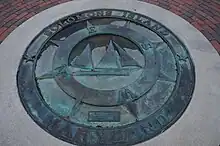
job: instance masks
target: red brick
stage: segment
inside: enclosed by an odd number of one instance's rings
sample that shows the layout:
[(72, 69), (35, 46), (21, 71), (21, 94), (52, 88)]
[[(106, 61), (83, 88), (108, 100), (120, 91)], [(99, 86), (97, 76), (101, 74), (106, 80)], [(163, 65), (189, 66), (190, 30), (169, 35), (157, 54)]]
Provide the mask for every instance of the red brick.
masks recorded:
[(179, 5), (177, 2), (173, 1), (170, 2), (171, 6), (173, 6), (178, 7)]
[(192, 18), (195, 22), (198, 18), (196, 16), (193, 16)]
[(17, 7), (25, 4), (21, 2), (19, 3), (17, 3)]
[(212, 3), (210, 5), (209, 3), (209, 8), (212, 9), (217, 10), (215, 11), (220, 11), (216, 4)]
[(188, 6), (184, 5), (184, 6), (180, 8), (184, 11), (190, 11), (191, 10)]
[(155, 5), (159, 5), (159, 2), (157, 1), (150, 1), (150, 3)]
[(181, 15), (182, 13), (182, 12), (175, 9), (170, 9), (170, 11), (172, 11), (174, 13), (178, 15)]
[(44, 4), (48, 5), (52, 3), (51, 1), (44, 2), (46, 3)]
[[(218, 24), (220, 21), (220, 16), (214, 16), (213, 19), (217, 21)], [(219, 11), (219, 13), (220, 13), (220, 12)]]
[(38, 5), (41, 7), (43, 7), (47, 5), (45, 2)]
[(27, 12), (28, 10), (28, 8), (26, 7), (23, 8), (18, 10), (15, 14), (19, 15), (24, 12)]
[(0, 17), (6, 17), (4, 15), (9, 12), (3, 11), (1, 12), (0, 13)]
[(20, 19), (25, 16), (29, 14), (28, 12), (24, 12), (20, 14), (16, 17), (17, 20)]
[(11, 27), (10, 25), (9, 31), (13, 30), (18, 27), (13, 25)]
[(207, 19), (208, 20), (204, 20), (205, 24), (206, 24), (212, 28), (212, 29), (216, 28), (215, 24), (214, 24), (210, 21)]
[(4, 20), (5, 24), (6, 23), (11, 20), (15, 18), (17, 15), (15, 14), (13, 14), (11, 15), (5, 19)]
[(220, 5), (220, 1), (214, 1), (214, 3), (217, 3), (215, 4)]
[(198, 29), (199, 30), (203, 30), (202, 26), (196, 22), (192, 22), (192, 25)]
[(171, 5), (170, 8), (174, 10), (181, 11), (181, 8), (173, 5)]
[(24, 17), (28, 19), (34, 16), (36, 14), (32, 12), (33, 13), (30, 13)]
[(215, 49), (219, 52), (220, 52), (220, 43), (218, 41), (214, 40), (210, 42), (212, 43), (212, 44)]
[(34, 0), (27, 2), (26, 5), (31, 6), (35, 6), (41, 3), (43, 1), (39, 1)]
[(216, 8), (220, 10), (220, 2), (217, 6), (216, 4)]
[(0, 40), (3, 40), (7, 37), (9, 33), (7, 32), (3, 32), (5, 33), (0, 34)]
[(216, 24), (218, 23), (218, 20), (216, 20), (212, 17), (210, 16), (205, 17), (213, 23)]
[(212, 34), (214, 31), (212, 28), (207, 25), (206, 25), (202, 27), (204, 28), (203, 29), (208, 31), (208, 32)]
[(15, 8), (18, 10), (25, 8), (27, 5), (28, 4), (22, 4), (17, 7)]
[(205, 22), (196, 17), (193, 17), (193, 20), (202, 26), (203, 24), (204, 26)]
[(37, 6), (43, 3), (46, 3), (43, 1), (35, 1), (33, 2), (32, 2), (28, 4), (27, 5), (28, 10), (29, 9), (33, 7)]
[(4, 32), (4, 31), (8, 29), (5, 27), (1, 27), (0, 30), (0, 34)]
[(9, 13), (15, 9), (16, 8), (10, 7), (6, 8), (4, 8), (4, 11), (8, 13)]
[(179, 6), (185, 4), (184, 1), (178, 0), (172, 0), (175, 2), (179, 4)]
[(197, 9), (196, 12), (204, 17), (208, 16), (206, 15), (208, 14), (206, 14), (200, 10)]
[(184, 0), (185, 3), (186, 1), (186, 3), (191, 5), (192, 3), (193, 5), (193, 0)]

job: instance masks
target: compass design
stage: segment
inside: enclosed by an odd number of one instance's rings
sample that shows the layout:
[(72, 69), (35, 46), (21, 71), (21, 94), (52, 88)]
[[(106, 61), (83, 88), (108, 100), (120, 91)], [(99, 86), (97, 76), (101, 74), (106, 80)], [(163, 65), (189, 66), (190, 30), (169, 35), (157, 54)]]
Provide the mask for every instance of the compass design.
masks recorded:
[(78, 145), (101, 146), (106, 145), (110, 146), (129, 145), (136, 144), (143, 141), (148, 140), (163, 132), (177, 120), (183, 113), (190, 101), (193, 93), (195, 82), (195, 76), (193, 63), (187, 50), (180, 40), (171, 32), (161, 24), (145, 16), (128, 11), (104, 9), (102, 10), (94, 10), (82, 12), (64, 18), (54, 23), (48, 27), (30, 44), (21, 60), (17, 76), (18, 90), (23, 104), (28, 113), (37, 124), (54, 136), (67, 142)]

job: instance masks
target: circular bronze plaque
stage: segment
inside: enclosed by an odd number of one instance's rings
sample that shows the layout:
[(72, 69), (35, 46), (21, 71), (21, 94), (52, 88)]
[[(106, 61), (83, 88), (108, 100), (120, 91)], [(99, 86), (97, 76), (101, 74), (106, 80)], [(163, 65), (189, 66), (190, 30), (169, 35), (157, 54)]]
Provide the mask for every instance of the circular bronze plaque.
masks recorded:
[(179, 39), (169, 30), (161, 24), (145, 16), (130, 11), (106, 9), (99, 9), (88, 11), (80, 12), (64, 18), (54, 23), (43, 30), (31, 43), (25, 52), (21, 60), (17, 75), (17, 84), (20, 97), (24, 107), (33, 120), (46, 131), (52, 135), (67, 142), (78, 145), (99, 146), (124, 146), (136, 144), (150, 139), (163, 132), (175, 122), (182, 114), (191, 100), (195, 84), (195, 75), (193, 63), (185, 47)]

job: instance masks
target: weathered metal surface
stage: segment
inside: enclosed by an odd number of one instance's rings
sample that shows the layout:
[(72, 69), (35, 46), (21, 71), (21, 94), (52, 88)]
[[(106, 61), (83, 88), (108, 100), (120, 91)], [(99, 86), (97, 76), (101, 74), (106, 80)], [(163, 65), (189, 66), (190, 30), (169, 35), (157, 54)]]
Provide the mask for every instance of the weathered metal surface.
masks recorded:
[(106, 145), (112, 146), (119, 145), (130, 145), (142, 142), (150, 139), (163, 132), (175, 122), (183, 113), (190, 101), (192, 96), (195, 84), (195, 76), (193, 63), (185, 47), (179, 39), (163, 25), (145, 16), (133, 12), (118, 10), (103, 9), (105, 10), (96, 10), (86, 11), (71, 15), (56, 22), (43, 30), (28, 47), (21, 60), (17, 76), (17, 82), (19, 94), (22, 102), (25, 108), (34, 121), (45, 130), (54, 136), (72, 144), (81, 145), (101, 146)]

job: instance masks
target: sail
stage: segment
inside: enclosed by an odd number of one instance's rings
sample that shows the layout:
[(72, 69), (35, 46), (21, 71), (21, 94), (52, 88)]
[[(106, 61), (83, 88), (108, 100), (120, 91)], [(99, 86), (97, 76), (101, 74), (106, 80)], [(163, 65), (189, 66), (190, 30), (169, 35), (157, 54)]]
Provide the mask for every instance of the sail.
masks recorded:
[(81, 54), (80, 55), (80, 56), (75, 57), (73, 61), (71, 63), (72, 66), (76, 67), (87, 68), (92, 68), (90, 69), (94, 68), (92, 58), (91, 52), (92, 53), (90, 45), (88, 44)]
[(141, 67), (138, 62), (133, 59), (126, 51), (117, 44), (114, 42), (114, 45), (118, 52), (120, 56), (120, 62), (122, 67), (130, 66)]
[(119, 56), (115, 50), (113, 44), (113, 43), (111, 40), (110, 42), (107, 49), (105, 54), (96, 67), (97, 68), (120, 68), (120, 67), (117, 60), (118, 60)]

